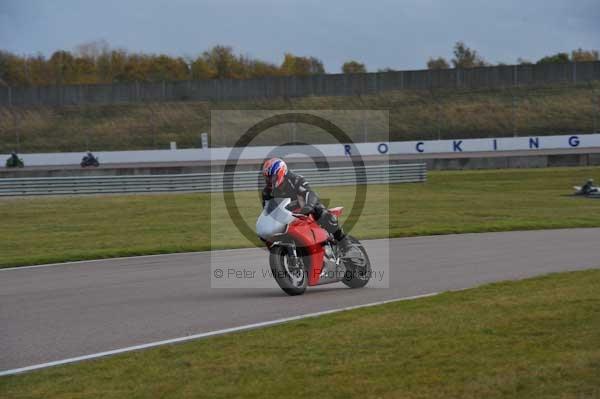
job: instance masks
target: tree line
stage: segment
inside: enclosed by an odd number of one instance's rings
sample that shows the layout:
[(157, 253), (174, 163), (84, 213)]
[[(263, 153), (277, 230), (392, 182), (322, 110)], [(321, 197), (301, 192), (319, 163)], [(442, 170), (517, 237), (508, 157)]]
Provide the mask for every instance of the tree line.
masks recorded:
[(263, 61), (241, 54), (236, 54), (231, 47), (218, 45), (211, 48), (195, 58), (171, 56), (163, 54), (134, 53), (123, 49), (111, 49), (107, 43), (100, 41), (80, 45), (73, 51), (58, 50), (48, 58), (40, 54), (33, 56), (22, 56), (0, 50), (0, 85), (23, 86), (133, 82), (153, 82), (183, 80), (218, 79), (245, 79), (272, 76), (300, 76), (325, 73), (322, 61), (312, 56), (298, 56), (287, 52), (281, 65)]
[[(157, 54), (136, 53), (121, 49), (112, 49), (104, 40), (79, 45), (72, 51), (60, 50), (55, 52), (48, 58), (40, 54), (33, 56), (23, 56), (0, 50), (0, 85), (23, 86), (112, 83), (125, 82), (153, 82), (183, 80), (222, 79), (244, 79), (277, 76), (304, 76), (325, 73), (323, 62), (318, 58), (311, 56), (302, 56), (286, 53), (283, 62), (279, 65), (234, 52), (230, 46), (216, 45), (196, 57), (181, 57)], [(454, 56), (449, 62), (443, 57), (430, 58), (427, 63), (428, 69), (469, 68), (491, 65), (476, 50), (469, 48), (464, 42), (457, 42), (453, 49)], [(597, 61), (599, 57), (598, 51), (578, 49), (569, 53), (559, 53), (542, 58), (536, 63)], [(351, 59), (341, 66), (341, 72), (347, 74), (368, 72), (365, 64)], [(520, 64), (531, 64), (532, 62), (519, 58)], [(377, 72), (395, 71), (389, 67)]]
[[(443, 57), (430, 58), (427, 63), (427, 68), (430, 69), (469, 68), (492, 66), (495, 64), (487, 62), (476, 50), (469, 48), (464, 42), (460, 41), (455, 43), (453, 50), (454, 57), (449, 62)], [(570, 53), (562, 52), (547, 56), (541, 58), (535, 62), (537, 64), (558, 63), (579, 62), (596, 61), (600, 60), (600, 53), (596, 50), (586, 50), (579, 48), (574, 50)], [(535, 63), (526, 59), (519, 58), (517, 62), (520, 65), (531, 65)], [(501, 62), (495, 65), (507, 65)]]

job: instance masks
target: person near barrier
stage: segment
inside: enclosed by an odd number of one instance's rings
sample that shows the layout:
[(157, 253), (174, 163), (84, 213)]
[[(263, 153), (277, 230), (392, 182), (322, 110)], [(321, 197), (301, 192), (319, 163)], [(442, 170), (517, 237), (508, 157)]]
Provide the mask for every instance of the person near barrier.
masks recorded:
[(13, 150), (10, 155), (6, 162), (6, 167), (10, 168), (13, 167), (23, 167), (24, 165), (23, 160), (19, 158), (19, 157), (15, 151)]

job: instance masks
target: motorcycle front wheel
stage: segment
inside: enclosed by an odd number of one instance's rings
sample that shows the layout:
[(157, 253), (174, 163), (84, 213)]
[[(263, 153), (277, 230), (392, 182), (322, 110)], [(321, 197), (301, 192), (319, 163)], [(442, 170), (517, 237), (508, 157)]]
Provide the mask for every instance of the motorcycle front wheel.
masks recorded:
[(299, 295), (303, 294), (306, 290), (308, 282), (308, 274), (301, 256), (299, 256), (299, 265), (293, 265), (294, 262), (291, 259), (287, 248), (279, 246), (276, 246), (270, 249), (270, 265), (273, 276), (280, 287), (285, 293), (291, 296)]

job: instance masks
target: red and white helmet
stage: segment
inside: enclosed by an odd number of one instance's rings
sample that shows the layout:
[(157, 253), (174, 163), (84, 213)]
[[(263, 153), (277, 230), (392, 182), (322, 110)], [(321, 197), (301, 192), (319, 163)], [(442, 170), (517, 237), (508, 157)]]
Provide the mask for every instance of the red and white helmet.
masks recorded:
[(288, 170), (286, 163), (282, 160), (278, 158), (272, 158), (265, 161), (263, 165), (263, 175), (268, 186), (275, 188), (279, 187), (283, 182)]

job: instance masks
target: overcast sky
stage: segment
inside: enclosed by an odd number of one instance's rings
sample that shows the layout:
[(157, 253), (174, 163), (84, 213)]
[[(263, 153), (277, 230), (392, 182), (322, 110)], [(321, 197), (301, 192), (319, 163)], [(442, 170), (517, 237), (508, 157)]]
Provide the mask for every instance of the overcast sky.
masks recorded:
[(461, 40), (477, 50), (488, 62), (514, 63), (518, 57), (534, 60), (548, 54), (580, 47), (600, 49), (600, 0), (395, 0), (97, 0), (0, 0), (0, 49), (22, 54), (49, 54), (58, 49), (71, 49), (84, 42), (103, 39), (116, 48), (173, 55), (194, 56), (217, 43), (232, 46), (237, 52), (280, 64), (286, 51), (299, 55), (311, 55), (322, 59), (328, 72), (338, 72), (344, 60), (355, 59), (365, 62), (369, 70), (388, 67), (396, 69), (422, 69), (430, 56), (450, 57), (454, 42)]

